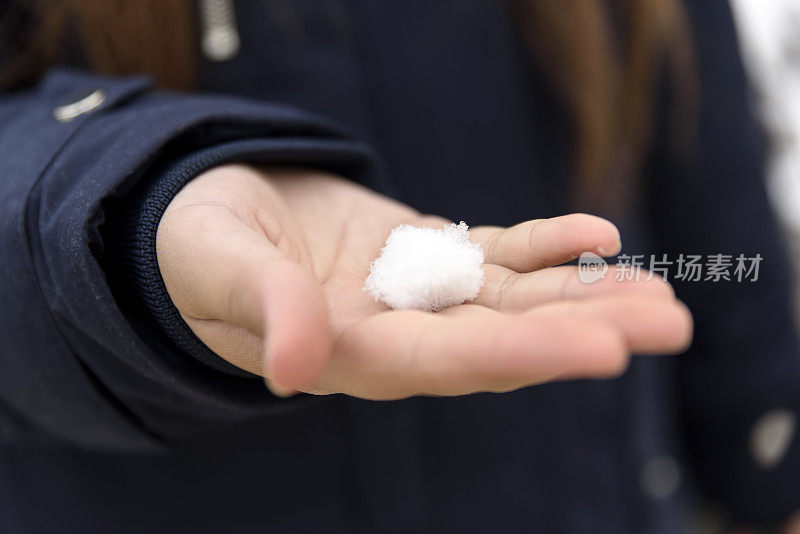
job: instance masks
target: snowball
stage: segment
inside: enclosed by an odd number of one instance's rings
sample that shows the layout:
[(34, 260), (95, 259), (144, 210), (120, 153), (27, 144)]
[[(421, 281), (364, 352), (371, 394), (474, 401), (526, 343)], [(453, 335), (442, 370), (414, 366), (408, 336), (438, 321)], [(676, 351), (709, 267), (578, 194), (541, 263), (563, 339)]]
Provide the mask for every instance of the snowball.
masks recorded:
[(437, 311), (475, 298), (483, 284), (483, 272), (481, 268), (485, 257), (480, 245), (469, 241), (468, 226), (462, 221), (459, 225), (451, 224), (441, 229), (400, 225), (392, 230), (379, 257), (372, 262), (364, 289), (378, 300), (395, 309), (414, 309), (426, 311)]

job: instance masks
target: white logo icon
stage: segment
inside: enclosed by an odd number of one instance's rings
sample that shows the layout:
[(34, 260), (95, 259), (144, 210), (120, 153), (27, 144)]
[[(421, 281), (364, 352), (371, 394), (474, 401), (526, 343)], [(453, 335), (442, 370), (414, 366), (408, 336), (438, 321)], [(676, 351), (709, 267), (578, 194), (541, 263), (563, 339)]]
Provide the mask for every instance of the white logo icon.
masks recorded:
[(588, 284), (595, 282), (605, 277), (608, 270), (608, 264), (603, 258), (596, 254), (591, 252), (584, 252), (579, 256), (578, 269), (578, 275), (581, 282)]

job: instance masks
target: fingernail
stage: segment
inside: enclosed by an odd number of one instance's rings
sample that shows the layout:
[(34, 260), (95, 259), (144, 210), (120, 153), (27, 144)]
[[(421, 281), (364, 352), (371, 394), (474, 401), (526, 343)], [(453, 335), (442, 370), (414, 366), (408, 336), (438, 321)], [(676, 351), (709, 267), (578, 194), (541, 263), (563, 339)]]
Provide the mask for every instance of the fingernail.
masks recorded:
[(621, 240), (612, 252), (602, 246), (599, 246), (596, 248), (598, 255), (605, 257), (615, 256), (620, 253), (622, 249)]

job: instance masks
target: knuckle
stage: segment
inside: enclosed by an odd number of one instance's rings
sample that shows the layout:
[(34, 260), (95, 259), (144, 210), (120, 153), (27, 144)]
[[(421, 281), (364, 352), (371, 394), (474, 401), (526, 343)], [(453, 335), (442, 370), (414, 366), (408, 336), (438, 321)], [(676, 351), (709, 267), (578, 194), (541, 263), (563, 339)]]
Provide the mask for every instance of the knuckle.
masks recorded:
[(488, 262), (494, 262), (496, 259), (499, 241), (506, 230), (498, 230), (489, 235), (484, 245), (484, 250), (487, 263)]
[(538, 219), (530, 221), (530, 228), (528, 229), (527, 240), (528, 246), (531, 248), (535, 247), (537, 241), (538, 235), (541, 231), (541, 227), (546, 221), (546, 219)]

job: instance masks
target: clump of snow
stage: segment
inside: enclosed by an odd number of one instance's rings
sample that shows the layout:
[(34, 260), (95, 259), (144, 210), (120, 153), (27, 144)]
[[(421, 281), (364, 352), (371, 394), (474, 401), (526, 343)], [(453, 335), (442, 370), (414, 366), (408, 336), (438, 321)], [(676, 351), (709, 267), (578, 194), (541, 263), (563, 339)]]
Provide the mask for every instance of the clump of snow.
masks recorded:
[(365, 284), (366, 291), (393, 309), (414, 309), (426, 311), (436, 311), (463, 303), (476, 297), (483, 283), (483, 272), (481, 268), (485, 257), (480, 245), (469, 241), (469, 232), (466, 223), (451, 224), (441, 229), (400, 225), (392, 230), (379, 257), (372, 262)]

